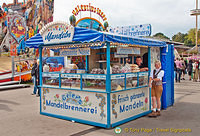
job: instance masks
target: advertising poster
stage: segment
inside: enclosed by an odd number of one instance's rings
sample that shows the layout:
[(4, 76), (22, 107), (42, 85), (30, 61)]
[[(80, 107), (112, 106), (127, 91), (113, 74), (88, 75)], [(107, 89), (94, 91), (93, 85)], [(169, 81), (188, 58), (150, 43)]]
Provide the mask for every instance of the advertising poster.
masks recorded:
[(16, 64), (15, 65), (17, 70), (15, 71), (20, 72), (20, 71), (23, 72), (31, 71), (34, 63), (34, 60), (23, 60), (25, 61), (16, 62)]
[(43, 57), (43, 67), (45, 65), (49, 66), (49, 72), (51, 72), (60, 71), (64, 66), (64, 57)]
[(18, 15), (15, 15), (11, 20), (9, 27), (9, 29), (10, 33), (17, 42), (20, 43), (21, 40), (25, 38), (26, 34), (26, 27), (25, 20), (22, 16)]
[(133, 90), (125, 91), (114, 93), (111, 94), (111, 122), (112, 124), (134, 116), (145, 112), (149, 111), (149, 88), (147, 87), (145, 88), (135, 89)]
[(84, 120), (105, 124), (107, 123), (107, 108), (106, 104), (107, 104), (106, 94), (97, 93), (91, 92), (73, 91), (56, 89), (42, 88), (42, 95), (41, 93), (42, 99), (41, 103), (43, 113), (49, 113), (51, 114), (74, 118)]

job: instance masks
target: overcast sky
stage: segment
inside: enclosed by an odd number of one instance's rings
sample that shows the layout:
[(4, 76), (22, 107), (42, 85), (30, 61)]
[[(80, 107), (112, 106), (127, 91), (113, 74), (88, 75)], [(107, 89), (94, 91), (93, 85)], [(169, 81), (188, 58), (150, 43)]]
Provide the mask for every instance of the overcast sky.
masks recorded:
[[(109, 25), (113, 27), (120, 26), (136, 25), (143, 24), (152, 24), (152, 34), (156, 33), (161, 32), (171, 38), (175, 34), (179, 32), (185, 33), (191, 28), (195, 28), (195, 17), (190, 15), (190, 10), (195, 8), (195, 4), (196, 0), (54, 0), (55, 2), (54, 21), (59, 21), (57, 20), (65, 21), (69, 22), (69, 18), (72, 14), (72, 10), (78, 5), (91, 3), (91, 5), (100, 8), (104, 12), (107, 17)], [(0, 6), (4, 2), (8, 3), (14, 0), (0, 0)], [(23, 0), (18, 0), (21, 1)]]

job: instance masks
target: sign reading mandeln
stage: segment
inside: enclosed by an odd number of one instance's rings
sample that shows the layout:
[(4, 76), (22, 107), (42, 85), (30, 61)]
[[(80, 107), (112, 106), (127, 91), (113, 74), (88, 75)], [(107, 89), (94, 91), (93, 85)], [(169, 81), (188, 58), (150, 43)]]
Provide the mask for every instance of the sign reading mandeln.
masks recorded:
[(148, 111), (150, 110), (149, 104), (150, 102), (149, 92), (149, 88), (147, 86), (146, 88), (142, 88), (131, 90), (124, 91), (120, 92), (112, 93), (110, 102), (111, 104), (110, 111), (111, 109), (111, 123), (113, 124), (117, 122), (122, 121), (129, 118), (133, 117)]
[(61, 43), (72, 42), (72, 41), (74, 34), (74, 27), (70, 25), (64, 23), (58, 22), (52, 22), (54, 23), (50, 23), (45, 26), (40, 32), (41, 35), (43, 39), (44, 44), (48, 44)]

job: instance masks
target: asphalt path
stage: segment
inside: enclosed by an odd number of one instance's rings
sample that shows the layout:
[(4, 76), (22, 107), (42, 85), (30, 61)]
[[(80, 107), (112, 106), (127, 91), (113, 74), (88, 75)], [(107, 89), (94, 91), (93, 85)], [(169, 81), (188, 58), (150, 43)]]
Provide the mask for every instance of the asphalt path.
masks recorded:
[[(178, 135), (183, 136), (198, 136), (200, 132), (200, 82), (194, 82), (186, 80), (179, 83), (175, 83), (175, 105), (166, 109), (161, 112), (161, 116), (156, 118), (142, 117), (119, 126), (122, 131), (119, 135), (114, 133), (115, 128), (109, 129), (105, 129), (88, 125), (83, 124), (45, 116), (39, 114), (39, 98), (34, 95), (31, 95), (33, 87), (29, 88), (17, 89), (14, 90), (0, 91), (0, 135), (3, 136), (68, 136), (77, 136), (81, 135), (88, 136), (110, 136), (114, 135), (125, 136), (133, 135), (138, 136), (174, 136)], [(189, 132), (180, 132), (184, 130)]]

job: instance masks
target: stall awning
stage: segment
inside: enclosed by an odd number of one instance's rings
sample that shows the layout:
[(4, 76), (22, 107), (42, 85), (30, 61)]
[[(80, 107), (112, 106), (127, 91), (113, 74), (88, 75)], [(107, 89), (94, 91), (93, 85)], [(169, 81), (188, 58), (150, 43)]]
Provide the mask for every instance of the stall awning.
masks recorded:
[[(166, 43), (162, 41), (155, 40), (144, 38), (140, 38), (128, 36), (118, 35), (105, 32), (101, 32), (94, 30), (87, 29), (83, 28), (75, 27), (74, 36), (72, 40), (74, 42), (80, 42), (84, 43), (88, 42), (105, 42), (105, 41), (114, 43), (129, 44), (137, 45), (148, 46), (162, 47), (166, 46)], [(32, 37), (26, 41), (26, 46), (32, 48), (38, 48), (39, 46), (44, 44), (43, 41), (42, 37), (38, 32), (38, 34)]]
[(38, 48), (40, 46), (38, 45), (43, 45), (43, 38), (42, 37), (39, 33), (37, 34), (26, 41), (26, 47), (34, 48)]

